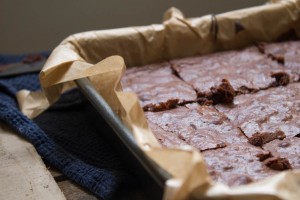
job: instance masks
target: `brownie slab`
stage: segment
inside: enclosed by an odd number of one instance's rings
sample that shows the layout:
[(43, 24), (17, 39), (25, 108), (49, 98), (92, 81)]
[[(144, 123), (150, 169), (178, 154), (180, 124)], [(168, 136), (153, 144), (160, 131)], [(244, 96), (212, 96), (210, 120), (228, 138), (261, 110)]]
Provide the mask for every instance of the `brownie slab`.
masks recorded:
[(271, 169), (265, 165), (262, 159), (269, 156), (269, 152), (253, 146), (247, 143), (242, 144), (233, 144), (221, 149), (211, 150), (203, 152), (202, 153), (208, 167), (209, 172), (212, 177), (214, 181), (226, 184), (230, 186), (235, 186), (242, 185), (265, 178), (272, 175), (276, 173), (276, 171)]
[(121, 81), (122, 86), (125, 91), (131, 91), (135, 92), (138, 96), (141, 103), (145, 110), (150, 110), (153, 108), (159, 108), (159, 104), (165, 104), (159, 109), (164, 110), (163, 106), (167, 109), (176, 106), (177, 103), (182, 103), (186, 101), (195, 101), (197, 97), (196, 93), (193, 88), (183, 81), (174, 75), (171, 68), (169, 63), (160, 63), (158, 64), (147, 65), (142, 67), (136, 67), (128, 69), (125, 74)]
[(236, 97), (232, 105), (216, 105), (216, 108), (230, 119), (234, 125), (240, 128), (249, 139), (250, 143), (257, 146), (261, 146), (275, 139), (283, 139), (286, 137), (290, 138), (295, 136), (300, 133), (300, 83), (294, 83), (284, 87), (271, 88), (267, 90), (260, 91), (254, 94), (241, 95)]
[[(239, 51), (229, 51), (196, 57), (186, 58), (170, 61), (174, 69), (181, 78), (188, 83), (193, 86), (198, 93), (198, 96), (209, 96), (213, 93), (212, 88), (220, 85), (223, 79), (226, 79), (237, 93), (247, 93), (270, 87), (281, 85), (285, 85), (289, 83), (290, 76), (292, 76), (292, 72), (276, 62), (270, 59), (265, 55), (259, 52), (258, 48), (254, 47), (250, 47)], [(285, 82), (281, 80), (285, 78)]]
[(247, 138), (240, 132), (240, 130), (232, 126), (232, 125), (224, 115), (219, 113), (213, 106), (200, 106), (195, 103), (193, 104), (189, 104), (170, 110), (158, 112), (146, 112), (145, 114), (153, 133), (164, 146), (169, 147), (173, 147), (177, 145), (190, 145), (201, 151), (225, 147), (229, 144), (247, 142)]
[(128, 69), (121, 82), (125, 91), (132, 91), (137, 93), (144, 110), (150, 128), (157, 139), (163, 146), (169, 148), (189, 145), (201, 151), (207, 164), (209, 172), (214, 180), (232, 186), (242, 185), (268, 177), (283, 170), (294, 169), (300, 169), (300, 85), (299, 81), (300, 69), (300, 41), (254, 46), (240, 50), (221, 52), (208, 55), (192, 57), (174, 60), (167, 62), (132, 68)]
[(298, 137), (294, 137), (292, 138), (287, 138), (283, 140), (274, 140), (269, 143), (265, 144), (263, 147), (264, 149), (269, 151), (275, 156), (276, 156), (288, 159), (293, 169), (300, 169), (300, 138)]

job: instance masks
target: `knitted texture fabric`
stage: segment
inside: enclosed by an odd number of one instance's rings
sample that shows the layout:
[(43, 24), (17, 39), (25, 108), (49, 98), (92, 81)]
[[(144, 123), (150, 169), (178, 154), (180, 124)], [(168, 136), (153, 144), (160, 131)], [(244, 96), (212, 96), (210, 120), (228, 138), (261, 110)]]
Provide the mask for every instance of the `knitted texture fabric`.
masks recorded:
[[(40, 89), (38, 78), (38, 74), (34, 73), (10, 78), (0, 79), (0, 120), (10, 126), (18, 133), (23, 136), (33, 144), (37, 151), (46, 162), (55, 167), (68, 178), (92, 192), (98, 197), (102, 199), (143, 199), (142, 195), (137, 190), (136, 182), (129, 173), (121, 158), (105, 139), (104, 134), (113, 134), (111, 128), (94, 112), (92, 107), (84, 98), (79, 91), (75, 90), (69, 92), (63, 95), (62, 98), (49, 109), (33, 121), (29, 119), (19, 111), (15, 96), (16, 92), (22, 89), (34, 91)], [(95, 123), (101, 123), (101, 129), (95, 127)], [(4, 59), (0, 57), (0, 61)]]

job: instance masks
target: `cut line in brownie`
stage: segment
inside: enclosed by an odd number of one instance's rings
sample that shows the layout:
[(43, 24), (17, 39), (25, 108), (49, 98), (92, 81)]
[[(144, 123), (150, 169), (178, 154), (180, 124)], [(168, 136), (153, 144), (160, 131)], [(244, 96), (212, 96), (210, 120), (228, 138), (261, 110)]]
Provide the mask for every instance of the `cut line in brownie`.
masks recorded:
[(284, 87), (272, 88), (260, 91), (254, 94), (248, 94), (235, 97), (234, 103), (231, 105), (216, 105), (216, 107), (220, 112), (225, 114), (235, 126), (239, 127), (248, 138), (250, 143), (256, 146), (261, 146), (275, 139), (283, 139), (286, 137), (290, 138), (295, 136), (300, 133), (300, 83), (294, 83)]
[(229, 144), (247, 142), (247, 138), (241, 133), (239, 129), (234, 127), (224, 115), (220, 113), (212, 106), (201, 106), (195, 103), (193, 104), (189, 104), (170, 110), (158, 112), (146, 112), (145, 114), (153, 134), (157, 137), (161, 144), (167, 147), (172, 147), (180, 145), (190, 145), (199, 150), (199, 151), (203, 151), (211, 149), (222, 148)]
[(268, 44), (264, 43), (260, 44), (260, 49), (267, 55), (272, 59), (285, 66), (286, 69), (290, 70), (295, 74), (294, 79), (295, 81), (299, 80), (300, 70), (300, 41), (287, 41), (289, 42), (273, 43)]
[(269, 152), (253, 146), (247, 143), (239, 144), (231, 144), (224, 148), (202, 152), (210, 174), (214, 181), (226, 184), (230, 186), (237, 186), (246, 184), (263, 179), (270, 176), (278, 172), (270, 168), (265, 164), (264, 159), (271, 157)]
[(300, 169), (300, 138), (298, 137), (294, 137), (290, 138), (287, 138), (283, 140), (274, 140), (269, 143), (266, 144), (262, 147), (266, 150), (270, 151), (275, 156), (286, 158), (290, 163), (293, 169)]
[[(285, 68), (285, 67), (270, 59), (265, 55), (259, 52), (258, 47), (250, 47), (241, 50), (229, 51), (194, 57), (179, 59), (170, 61), (174, 70), (175, 70), (180, 78), (190, 84), (197, 92), (199, 97), (205, 97), (212, 98), (214, 92), (214, 88), (218, 87), (226, 80), (231, 87), (232, 87), (236, 94), (241, 94), (254, 92), (271, 87), (283, 85), (287, 85), (294, 76), (291, 70)], [(224, 104), (228, 102), (220, 102)]]
[(167, 110), (173, 108), (178, 104), (186, 102), (192, 102), (196, 101), (197, 97), (196, 93), (192, 87), (174, 75), (169, 63), (160, 63), (156, 64), (147, 65), (142, 67), (136, 67), (127, 69), (124, 76), (121, 81), (122, 86), (124, 91), (131, 91), (137, 94), (142, 106), (146, 111), (150, 110), (151, 111)]

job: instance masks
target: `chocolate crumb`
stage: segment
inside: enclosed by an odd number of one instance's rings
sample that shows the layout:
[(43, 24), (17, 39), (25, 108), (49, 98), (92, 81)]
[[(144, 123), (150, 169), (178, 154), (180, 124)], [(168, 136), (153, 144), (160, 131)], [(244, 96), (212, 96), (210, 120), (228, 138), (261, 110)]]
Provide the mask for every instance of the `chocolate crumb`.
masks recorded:
[(217, 172), (213, 170), (212, 170), (210, 171), (209, 172), (210, 176), (214, 176), (217, 175)]
[(276, 170), (281, 171), (289, 169), (292, 169), (292, 167), (288, 160), (289, 159), (278, 157), (274, 157), (267, 159), (264, 164), (270, 168)]
[(255, 146), (257, 146), (261, 147), (265, 144), (273, 140), (278, 139), (282, 140), (283, 139), (286, 137), (284, 132), (282, 131), (278, 131), (274, 133), (268, 132), (260, 133), (258, 132), (252, 135), (249, 139), (249, 143)]
[(235, 92), (229, 81), (227, 79), (223, 79), (221, 84), (217, 87), (212, 87), (210, 88), (211, 92), (211, 100), (215, 103), (213, 104), (222, 103), (232, 103), (234, 99), (235, 93)]
[(286, 86), (290, 81), (290, 79), (289, 74), (288, 74), (285, 72), (276, 72), (278, 73), (273, 73), (271, 76), (271, 77), (276, 79), (276, 81), (272, 84), (275, 86)]
[(157, 104), (148, 104), (143, 107), (143, 110), (146, 111), (156, 112), (161, 111), (167, 110), (175, 108), (178, 104), (179, 100), (177, 99), (171, 99), (166, 102), (164, 102)]
[(272, 155), (270, 152), (266, 152), (268, 153), (260, 153), (255, 156), (259, 159), (259, 161), (263, 162), (261, 161), (263, 161), (273, 156)]
[(223, 169), (225, 171), (232, 170), (234, 167), (231, 165), (227, 165), (229, 166), (224, 166)]
[(284, 60), (285, 62), (284, 57), (285, 56), (279, 55), (268, 54), (268, 57), (272, 58), (271, 59), (276, 61), (280, 64), (284, 65)]
[(262, 135), (258, 133), (256, 133), (250, 138), (249, 139), (249, 143), (255, 146), (261, 146), (259, 147), (263, 146), (264, 142), (264, 139)]

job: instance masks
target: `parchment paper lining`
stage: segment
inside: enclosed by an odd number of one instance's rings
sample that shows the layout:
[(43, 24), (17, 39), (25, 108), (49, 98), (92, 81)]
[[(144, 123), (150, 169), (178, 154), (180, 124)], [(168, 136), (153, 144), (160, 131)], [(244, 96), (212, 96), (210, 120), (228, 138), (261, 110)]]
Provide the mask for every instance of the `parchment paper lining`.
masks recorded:
[[(149, 129), (136, 95), (132, 93), (122, 92), (119, 81), (125, 69), (125, 61), (127, 67), (146, 64), (176, 58), (209, 53), (222, 50), (237, 49), (261, 41), (273, 41), (286, 32), (293, 31), (300, 37), (300, 0), (273, 1), (265, 5), (226, 13), (218, 15), (209, 15), (198, 18), (186, 19), (180, 11), (174, 8), (169, 9), (165, 14), (163, 24), (98, 31), (92, 31), (72, 35), (67, 38), (53, 51), (40, 74), (40, 80), (44, 92), (36, 92), (20, 91), (17, 96), (20, 107), (23, 113), (32, 118), (38, 115), (58, 99), (62, 92), (74, 86), (73, 80), (88, 76), (98, 91), (123, 121), (132, 131), (139, 145), (145, 152), (151, 158), (172, 175), (174, 179), (167, 180), (164, 199), (237, 199), (246, 200), (251, 199), (264, 200), (287, 199), (292, 200), (300, 198), (300, 172), (296, 170), (284, 172), (270, 178), (244, 186), (232, 188), (219, 184), (214, 184), (208, 175), (204, 161), (199, 152), (192, 149), (165, 149), (160, 146)], [(243, 30), (237, 31), (237, 26)]]

